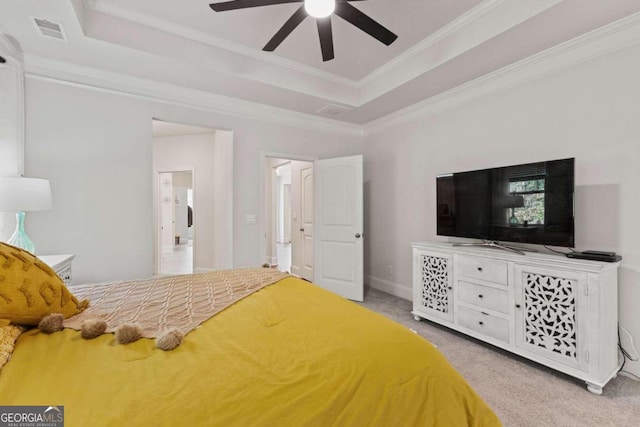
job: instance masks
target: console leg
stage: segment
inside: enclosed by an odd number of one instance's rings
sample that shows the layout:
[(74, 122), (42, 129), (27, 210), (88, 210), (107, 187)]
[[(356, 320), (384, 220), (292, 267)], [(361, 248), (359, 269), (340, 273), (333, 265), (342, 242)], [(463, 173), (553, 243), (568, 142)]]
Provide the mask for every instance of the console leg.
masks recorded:
[(603, 390), (602, 391), (602, 387), (588, 382), (586, 382), (587, 388), (588, 391), (596, 395), (601, 395)]
[(421, 321), (421, 317), (417, 315), (413, 315), (414, 320), (419, 321)]

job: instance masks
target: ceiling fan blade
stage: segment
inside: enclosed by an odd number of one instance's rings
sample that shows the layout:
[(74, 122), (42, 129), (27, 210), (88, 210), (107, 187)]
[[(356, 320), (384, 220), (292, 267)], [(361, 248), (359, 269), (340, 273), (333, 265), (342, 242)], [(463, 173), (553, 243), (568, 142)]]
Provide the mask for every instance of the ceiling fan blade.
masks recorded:
[(303, 5), (288, 19), (278, 31), (264, 47), (263, 50), (266, 51), (274, 51), (295, 28), (308, 16)]
[(218, 12), (241, 9), (265, 6), (279, 4), (301, 2), (305, 0), (233, 0), (219, 3), (213, 3), (209, 5), (214, 11)]
[(383, 26), (353, 6), (346, 2), (337, 2), (336, 4), (334, 13), (363, 31), (386, 45), (389, 45), (397, 39), (397, 35), (393, 33)]
[(316, 19), (320, 41), (321, 49), (322, 53), (323, 61), (328, 61), (334, 59), (334, 52), (332, 32), (331, 21), (331, 17), (330, 17)]

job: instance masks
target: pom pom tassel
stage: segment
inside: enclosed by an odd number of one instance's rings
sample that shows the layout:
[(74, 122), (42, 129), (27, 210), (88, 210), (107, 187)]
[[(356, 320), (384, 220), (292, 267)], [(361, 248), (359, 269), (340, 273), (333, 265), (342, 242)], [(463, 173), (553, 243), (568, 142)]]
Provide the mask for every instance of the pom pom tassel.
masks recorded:
[(64, 318), (61, 313), (52, 313), (42, 318), (38, 325), (38, 327), (43, 333), (50, 334), (64, 329), (63, 322)]
[(115, 329), (115, 335), (116, 341), (120, 344), (127, 344), (136, 341), (142, 337), (142, 327), (138, 324), (126, 323), (119, 326)]
[(167, 351), (172, 350), (181, 345), (184, 337), (183, 333), (176, 328), (172, 328), (161, 333), (156, 339), (156, 347), (162, 350)]
[(87, 339), (92, 339), (103, 334), (107, 327), (107, 322), (101, 319), (87, 319), (82, 323), (81, 328), (81, 334), (82, 338)]

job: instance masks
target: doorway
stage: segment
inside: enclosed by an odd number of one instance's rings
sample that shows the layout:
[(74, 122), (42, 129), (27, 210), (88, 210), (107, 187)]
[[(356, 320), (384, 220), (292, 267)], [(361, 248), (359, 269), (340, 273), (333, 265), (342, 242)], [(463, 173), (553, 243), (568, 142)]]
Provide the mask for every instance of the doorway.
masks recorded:
[(158, 172), (160, 201), (158, 206), (161, 241), (161, 255), (159, 259), (158, 274), (165, 275), (188, 274), (193, 273), (193, 242), (194, 236), (193, 205), (193, 171)]
[(301, 160), (284, 156), (279, 157), (267, 155), (264, 158), (265, 204), (265, 244), (266, 262), (281, 271), (286, 271), (311, 281), (313, 276), (313, 161)]
[(273, 182), (273, 189), (275, 205), (274, 219), (275, 223), (276, 257), (277, 270), (290, 272), (291, 266), (291, 217), (292, 213), (291, 202), (291, 161), (287, 162), (275, 168), (275, 178)]
[(195, 273), (233, 268), (233, 132), (153, 120), (153, 184), (154, 270), (157, 275)]
[(286, 215), (278, 213), (278, 192), (284, 193), (284, 189), (280, 190), (278, 174), (284, 175), (285, 166), (291, 170), (290, 202), (291, 206), (291, 273), (347, 298), (362, 302), (364, 295), (363, 272), (363, 225), (363, 155), (309, 161), (289, 158), (285, 155), (277, 156), (263, 153), (265, 248), (266, 258), (273, 268), (280, 264), (277, 248), (278, 224)]

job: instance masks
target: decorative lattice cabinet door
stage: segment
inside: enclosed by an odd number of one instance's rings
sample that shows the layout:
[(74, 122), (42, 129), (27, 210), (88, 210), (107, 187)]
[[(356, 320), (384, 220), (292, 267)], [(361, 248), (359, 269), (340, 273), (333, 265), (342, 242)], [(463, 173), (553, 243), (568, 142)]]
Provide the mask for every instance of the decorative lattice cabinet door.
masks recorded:
[(454, 316), (453, 301), (453, 256), (449, 254), (444, 254), (434, 253), (418, 250), (414, 250), (414, 272), (413, 276), (414, 284), (413, 288), (414, 296), (413, 294), (414, 315), (424, 315), (433, 317), (453, 323)]
[(588, 310), (587, 300), (588, 294), (586, 275), (578, 272), (560, 271), (536, 267), (525, 266), (515, 264), (516, 345), (522, 349), (575, 368), (587, 370), (588, 364), (587, 326)]

